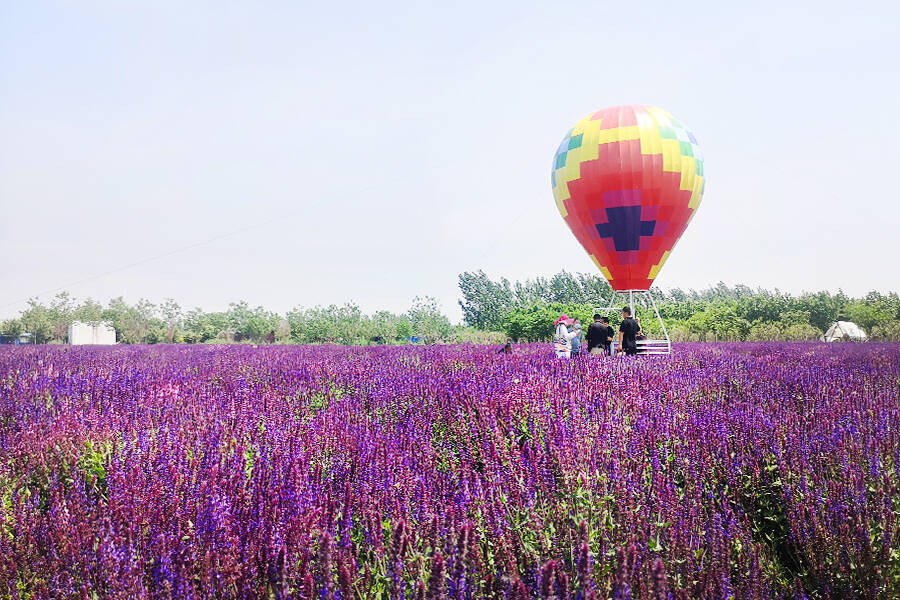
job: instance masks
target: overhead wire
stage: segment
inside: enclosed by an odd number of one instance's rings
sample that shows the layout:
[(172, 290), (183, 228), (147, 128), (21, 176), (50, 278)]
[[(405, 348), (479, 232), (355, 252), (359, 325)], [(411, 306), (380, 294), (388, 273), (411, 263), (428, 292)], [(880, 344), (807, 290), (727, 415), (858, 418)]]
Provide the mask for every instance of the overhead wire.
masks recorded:
[[(90, 276), (68, 282), (62, 285), (41, 291), (30, 295), (22, 299), (0, 305), (3, 308), (23, 304), (31, 299), (67, 290), (73, 287), (96, 280), (152, 262), (221, 240), (272, 224), (298, 215), (303, 211), (293, 210), (262, 221), (225, 232), (200, 241), (188, 244), (98, 273)], [(305, 210), (310, 210), (322, 205), (325, 201), (351, 195), (356, 195), (377, 189), (378, 183), (358, 189), (348, 190), (338, 194), (326, 195), (315, 202), (306, 206)]]

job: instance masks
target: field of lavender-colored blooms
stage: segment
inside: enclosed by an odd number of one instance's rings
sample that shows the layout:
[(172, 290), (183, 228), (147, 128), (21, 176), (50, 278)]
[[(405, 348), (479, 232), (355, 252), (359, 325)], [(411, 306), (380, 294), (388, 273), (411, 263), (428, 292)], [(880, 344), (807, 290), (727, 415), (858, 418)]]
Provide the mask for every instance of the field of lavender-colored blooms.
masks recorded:
[(588, 598), (897, 598), (900, 591), (900, 345), (748, 344), (682, 344), (671, 357), (565, 360), (551, 358), (549, 345), (531, 345), (508, 357), (486, 347), (8, 347), (0, 348), (0, 598), (530, 598), (578, 600)]

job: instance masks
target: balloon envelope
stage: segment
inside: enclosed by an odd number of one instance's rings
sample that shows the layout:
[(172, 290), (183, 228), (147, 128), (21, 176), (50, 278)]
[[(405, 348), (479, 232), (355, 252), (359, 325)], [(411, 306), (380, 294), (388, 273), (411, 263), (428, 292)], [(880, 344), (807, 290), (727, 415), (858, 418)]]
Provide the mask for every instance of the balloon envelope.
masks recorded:
[(551, 182), (558, 209), (571, 230), (615, 290), (644, 290), (648, 289), (700, 204), (704, 187), (703, 161), (695, 137), (683, 124), (666, 111), (655, 107), (634, 105), (603, 109), (584, 118), (566, 135), (555, 154)]

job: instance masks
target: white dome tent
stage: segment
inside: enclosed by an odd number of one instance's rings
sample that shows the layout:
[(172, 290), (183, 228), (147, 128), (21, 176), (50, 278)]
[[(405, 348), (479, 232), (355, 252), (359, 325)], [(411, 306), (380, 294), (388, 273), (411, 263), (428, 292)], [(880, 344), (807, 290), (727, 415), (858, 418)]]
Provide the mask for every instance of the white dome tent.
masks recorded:
[(853, 322), (845, 321), (836, 321), (819, 340), (826, 342), (845, 341), (863, 342), (868, 339), (867, 335), (863, 329)]

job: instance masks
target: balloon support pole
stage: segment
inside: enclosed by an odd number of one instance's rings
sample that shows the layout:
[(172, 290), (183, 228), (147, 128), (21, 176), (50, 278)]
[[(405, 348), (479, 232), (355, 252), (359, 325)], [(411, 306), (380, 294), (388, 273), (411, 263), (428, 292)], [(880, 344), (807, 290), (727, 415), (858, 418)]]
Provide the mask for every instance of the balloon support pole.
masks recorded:
[(617, 298), (627, 298), (627, 305), (631, 308), (632, 316), (637, 316), (635, 304), (635, 299), (646, 308), (652, 310), (661, 328), (665, 339), (647, 340), (641, 340), (637, 342), (638, 348), (638, 354), (655, 355), (666, 355), (671, 354), (671, 340), (657, 307), (652, 292), (648, 290), (613, 290), (606, 311), (606, 317), (610, 314)]

